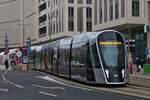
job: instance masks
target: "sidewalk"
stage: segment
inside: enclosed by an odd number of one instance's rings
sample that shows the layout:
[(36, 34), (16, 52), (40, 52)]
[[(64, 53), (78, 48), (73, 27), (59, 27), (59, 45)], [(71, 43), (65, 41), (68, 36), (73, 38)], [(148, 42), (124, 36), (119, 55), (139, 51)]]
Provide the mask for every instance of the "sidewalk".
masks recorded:
[[(5, 67), (5, 65), (0, 65), (0, 70), (6, 70)], [(11, 70), (11, 66), (7, 69), (10, 70)]]
[(131, 76), (129, 77), (134, 77), (139, 78), (146, 79), (150, 80), (150, 74), (144, 74), (144, 71), (142, 67), (140, 70), (140, 72), (137, 72), (137, 67), (135, 66), (133, 66), (133, 73), (129, 75)]

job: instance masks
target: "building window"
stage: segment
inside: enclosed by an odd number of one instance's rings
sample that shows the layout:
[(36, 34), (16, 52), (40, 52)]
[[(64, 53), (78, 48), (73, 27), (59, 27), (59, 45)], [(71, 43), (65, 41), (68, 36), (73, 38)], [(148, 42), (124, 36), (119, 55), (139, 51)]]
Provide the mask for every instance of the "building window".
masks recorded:
[(83, 8), (78, 8), (77, 11), (77, 30), (80, 32), (84, 31), (83, 30)]
[(87, 21), (87, 32), (91, 32), (92, 30), (92, 21)]
[(46, 24), (47, 18), (46, 14), (40, 17), (39, 18), (39, 25), (41, 26)]
[(68, 17), (73, 17), (74, 15), (74, 8), (72, 7), (68, 7)]
[(45, 27), (39, 29), (39, 37), (42, 37), (46, 36), (47, 29), (46, 25)]
[(137, 18), (140, 14), (138, 13), (140, 13), (139, 6), (139, 0), (132, 0), (132, 16), (137, 16)]
[(125, 17), (125, 0), (120, 0), (121, 2), (121, 17)]
[(113, 0), (109, 0), (110, 4), (110, 8), (109, 6), (110, 10), (110, 20), (113, 20)]
[(92, 31), (92, 8), (88, 7), (86, 9), (86, 15), (87, 21), (86, 25), (88, 25), (86, 27), (87, 31), (90, 31), (88, 32)]
[(119, 0), (115, 0), (115, 19), (118, 19), (119, 17)]
[(83, 4), (83, 0), (77, 0), (77, 4)]
[(59, 31), (59, 24), (60, 23), (56, 22), (56, 33), (60, 32)]
[(55, 34), (55, 23), (53, 23), (53, 34)]
[(101, 25), (102, 21), (102, 0), (99, 0), (99, 22)]
[(87, 18), (91, 18), (92, 16), (92, 9), (88, 7), (87, 6), (86, 13)]
[(68, 24), (68, 30), (70, 31), (74, 31), (74, 22), (73, 21), (69, 21)]
[(39, 10), (40, 12), (46, 9), (46, 3), (42, 4), (40, 7), (39, 5)]
[(68, 7), (68, 30), (70, 31), (74, 31), (74, 8), (72, 7)]
[(104, 0), (104, 22), (107, 22), (107, 0)]
[(92, 0), (86, 0), (86, 4), (92, 4)]
[(95, 0), (94, 5), (94, 24), (97, 25), (97, 0)]
[(68, 0), (68, 3), (74, 3), (74, 0)]

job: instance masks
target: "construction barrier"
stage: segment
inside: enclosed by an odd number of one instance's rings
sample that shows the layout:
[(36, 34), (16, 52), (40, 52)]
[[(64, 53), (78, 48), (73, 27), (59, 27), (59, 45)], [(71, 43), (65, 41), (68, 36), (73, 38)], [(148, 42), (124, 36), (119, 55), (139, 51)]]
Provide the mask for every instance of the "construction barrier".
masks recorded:
[(13, 66), (13, 71), (27, 71), (27, 64), (18, 64), (15, 66)]

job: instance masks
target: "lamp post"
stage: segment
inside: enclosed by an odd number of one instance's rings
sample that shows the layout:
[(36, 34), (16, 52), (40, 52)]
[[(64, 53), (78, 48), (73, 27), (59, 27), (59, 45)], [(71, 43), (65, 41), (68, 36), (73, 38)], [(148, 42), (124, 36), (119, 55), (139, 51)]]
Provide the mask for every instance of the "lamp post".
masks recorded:
[(22, 24), (22, 45), (24, 48), (25, 44), (25, 32), (24, 19), (24, 0), (21, 0), (21, 12), (22, 18), (21, 16), (22, 20), (21, 18), (22, 22), (21, 26)]
[(5, 29), (1, 28), (1, 32), (2, 31), (6, 32), (4, 33), (5, 35), (5, 51), (8, 52), (8, 41), (9, 43), (7, 31)]

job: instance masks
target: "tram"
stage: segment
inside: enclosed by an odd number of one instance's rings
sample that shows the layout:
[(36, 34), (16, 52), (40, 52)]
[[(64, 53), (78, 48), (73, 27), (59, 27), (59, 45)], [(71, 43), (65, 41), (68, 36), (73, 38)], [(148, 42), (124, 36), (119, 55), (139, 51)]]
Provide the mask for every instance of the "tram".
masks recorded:
[(38, 69), (50, 72), (51, 73), (56, 75), (61, 76), (75, 80), (93, 84), (124, 84), (128, 83), (129, 77), (127, 63), (127, 52), (125, 44), (125, 41), (121, 33), (117, 31), (113, 30), (104, 30), (106, 31), (94, 32), (88, 32), (71, 37), (66, 38), (62, 39), (56, 41), (41, 45), (38, 50), (34, 49), (35, 52), (33, 57), (35, 62), (35, 69)]

